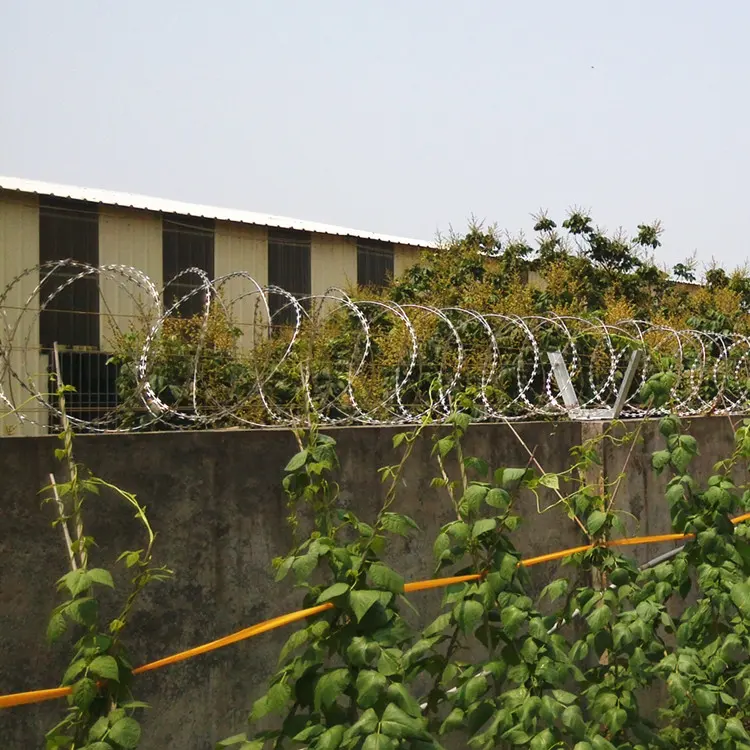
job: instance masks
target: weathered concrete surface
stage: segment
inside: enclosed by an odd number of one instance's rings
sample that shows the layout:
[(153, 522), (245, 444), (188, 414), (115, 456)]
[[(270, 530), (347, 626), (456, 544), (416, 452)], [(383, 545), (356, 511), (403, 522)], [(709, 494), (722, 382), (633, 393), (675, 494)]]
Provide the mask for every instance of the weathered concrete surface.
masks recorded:
[[(289, 431), (268, 430), (89, 436), (76, 439), (76, 457), (97, 475), (139, 496), (159, 537), (156, 546), (158, 560), (175, 569), (174, 580), (153, 586), (136, 609), (127, 641), (136, 665), (211, 640), (267, 618), (298, 608), (302, 596), (286, 582), (274, 584), (270, 560), (290, 549), (291, 539), (284, 521), (286, 510), (281, 484), (284, 465), (297, 448)], [(58, 601), (53, 581), (65, 572), (66, 561), (60, 531), (50, 528), (52, 508), (40, 508), (38, 492), (54, 464), (55, 437), (5, 439), (0, 441), (0, 475), (3, 479), (0, 553), (0, 694), (56, 686), (65, 663), (65, 648), (49, 648), (44, 640), (47, 616)], [(218, 740), (242, 729), (250, 707), (273, 669), (278, 650), (290, 630), (267, 634), (219, 651), (138, 677), (134, 685), (137, 697), (152, 704), (145, 716), (142, 750), (178, 747), (187, 750), (208, 750)], [(432, 543), (441, 525), (452, 519), (449, 501), (429, 484), (435, 473), (429, 434), (415, 447), (396, 508), (415, 517), (423, 532), (390, 552), (390, 561), (409, 581), (432, 576)], [(354, 508), (365, 519), (374, 517), (385, 492), (376, 470), (396, 461), (391, 440), (397, 429), (356, 427), (329, 430), (339, 443), (341, 504)], [(621, 494), (623, 505), (642, 519), (641, 534), (668, 529), (661, 485), (648, 476), (648, 457), (659, 441), (655, 424), (644, 423), (645, 444), (635, 446)], [(93, 558), (110, 567), (119, 551), (142, 547), (142, 535), (128, 508), (106, 494), (88, 505), (89, 528), (99, 544)], [(556, 508), (539, 516), (533, 496), (521, 501), (525, 521), (514, 540), (526, 556), (580, 544), (580, 533)], [(43, 734), (64, 711), (64, 701), (0, 711), (0, 748), (41, 748)], [(581, 424), (524, 423), (514, 426), (547, 472), (567, 468), (570, 448), (581, 443)], [(527, 465), (527, 453), (506, 425), (472, 425), (464, 445), (466, 454), (484, 457), (492, 467)], [(695, 420), (693, 432), (702, 444), (704, 463), (726, 455), (730, 434), (719, 420)], [(617, 474), (628, 446), (605, 448), (605, 467)], [(556, 565), (530, 569), (536, 588), (560, 574)], [(413, 602), (422, 609), (434, 610), (439, 593), (413, 595)], [(717, 448), (710, 446), (702, 436), (710, 436)], [(658, 553), (648, 548), (639, 557)]]

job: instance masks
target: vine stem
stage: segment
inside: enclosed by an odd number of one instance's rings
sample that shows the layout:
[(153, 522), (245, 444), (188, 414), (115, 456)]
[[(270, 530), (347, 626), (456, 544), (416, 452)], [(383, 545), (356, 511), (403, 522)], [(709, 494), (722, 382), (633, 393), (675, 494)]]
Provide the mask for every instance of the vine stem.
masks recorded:
[(54, 473), (50, 473), (49, 477), (59, 515), (59, 520), (63, 533), (66, 549), (67, 550), (72, 571), (78, 570), (78, 567), (73, 549), (72, 540), (68, 526), (63, 502), (59, 495), (55, 478)]

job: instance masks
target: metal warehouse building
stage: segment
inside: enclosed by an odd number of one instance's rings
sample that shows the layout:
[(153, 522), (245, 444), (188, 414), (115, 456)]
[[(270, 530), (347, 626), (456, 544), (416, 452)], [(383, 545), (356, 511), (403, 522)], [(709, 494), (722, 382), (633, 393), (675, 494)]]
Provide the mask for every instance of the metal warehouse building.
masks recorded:
[[(95, 266), (114, 264), (136, 268), (146, 274), (158, 290), (164, 290), (164, 305), (182, 297), (199, 280), (183, 275), (176, 284), (167, 284), (182, 271), (195, 266), (213, 278), (244, 270), (262, 286), (276, 285), (298, 296), (322, 294), (332, 287), (348, 288), (354, 285), (382, 285), (388, 277), (398, 277), (432, 243), (280, 217), (153, 198), (137, 195), (0, 177), (0, 290), (7, 290), (3, 300), (2, 347), (8, 361), (25, 360), (13, 368), (29, 370), (29, 352), (35, 351), (32, 369), (45, 373), (49, 366), (49, 350), (54, 342), (67, 351), (89, 356), (89, 366), (99, 370), (107, 352), (110, 332), (104, 318), (124, 320), (135, 314), (136, 300), (110, 279), (94, 274), (55, 297), (55, 304), (39, 312), (40, 272), (23, 273), (43, 263), (68, 259)], [(65, 283), (71, 271), (62, 266), (44, 285), (53, 289)], [(7, 371), (0, 375), (4, 390), (12, 388)], [(29, 319), (25, 327), (17, 322), (24, 314)]]

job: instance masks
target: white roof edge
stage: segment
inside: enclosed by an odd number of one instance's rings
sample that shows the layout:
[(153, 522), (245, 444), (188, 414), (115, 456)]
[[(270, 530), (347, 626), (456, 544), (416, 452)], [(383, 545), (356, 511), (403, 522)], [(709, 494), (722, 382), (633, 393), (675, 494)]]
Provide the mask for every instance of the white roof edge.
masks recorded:
[(0, 176), (0, 190), (12, 191), (80, 200), (102, 204), (165, 213), (171, 213), (276, 228), (292, 229), (309, 232), (366, 239), (424, 248), (435, 248), (437, 243), (346, 228), (332, 225), (252, 212), (189, 203), (134, 194), (50, 183), (12, 177)]

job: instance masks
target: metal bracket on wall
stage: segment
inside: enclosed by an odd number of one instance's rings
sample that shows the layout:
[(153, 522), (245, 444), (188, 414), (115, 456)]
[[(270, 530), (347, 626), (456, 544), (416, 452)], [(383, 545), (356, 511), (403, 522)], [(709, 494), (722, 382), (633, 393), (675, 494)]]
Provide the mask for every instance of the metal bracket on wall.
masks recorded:
[(568, 370), (560, 351), (547, 352), (556, 382), (566, 410), (571, 419), (579, 421), (607, 421), (619, 418), (625, 403), (641, 358), (642, 350), (633, 350), (617, 395), (613, 408), (599, 409), (587, 409), (581, 408)]

